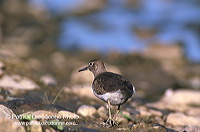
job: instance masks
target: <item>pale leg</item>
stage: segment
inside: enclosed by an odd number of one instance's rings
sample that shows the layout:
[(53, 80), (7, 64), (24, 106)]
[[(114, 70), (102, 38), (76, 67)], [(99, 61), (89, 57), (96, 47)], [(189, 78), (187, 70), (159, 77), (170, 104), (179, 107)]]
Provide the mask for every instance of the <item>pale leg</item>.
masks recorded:
[(117, 117), (120, 111), (120, 106), (119, 104), (116, 112), (114, 115), (113, 119), (116, 120)]
[(118, 124), (115, 122), (116, 121), (112, 119), (111, 112), (111, 108), (110, 104), (111, 106), (110, 101), (109, 99), (107, 103), (108, 103), (108, 112), (109, 116), (107, 121), (106, 122), (107, 126), (108, 125), (110, 126), (108, 127), (115, 126)]

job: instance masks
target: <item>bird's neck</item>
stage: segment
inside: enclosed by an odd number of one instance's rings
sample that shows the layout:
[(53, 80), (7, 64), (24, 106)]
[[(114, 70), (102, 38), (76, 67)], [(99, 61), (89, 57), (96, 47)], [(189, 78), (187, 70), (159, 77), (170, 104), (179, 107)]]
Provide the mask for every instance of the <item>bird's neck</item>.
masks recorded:
[(107, 69), (99, 69), (93, 72), (94, 77), (96, 77), (100, 74), (108, 71), (105, 70)]

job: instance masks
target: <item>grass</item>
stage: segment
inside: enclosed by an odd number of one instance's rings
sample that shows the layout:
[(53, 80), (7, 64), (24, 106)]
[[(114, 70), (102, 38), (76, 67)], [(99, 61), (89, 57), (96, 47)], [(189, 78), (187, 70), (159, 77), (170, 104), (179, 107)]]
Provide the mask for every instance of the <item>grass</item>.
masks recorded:
[(44, 92), (44, 102), (47, 104), (49, 104), (49, 100), (48, 96), (46, 92)]
[(55, 97), (53, 101), (52, 100), (52, 104), (56, 104), (55, 103), (62, 91), (63, 91), (64, 87), (63, 86)]
[(43, 99), (46, 104), (55, 104), (55, 103), (57, 100), (62, 91), (63, 91), (64, 87), (63, 88), (62, 87), (56, 95), (52, 102), (53, 103), (50, 103), (49, 98), (47, 93), (45, 91), (44, 94)]

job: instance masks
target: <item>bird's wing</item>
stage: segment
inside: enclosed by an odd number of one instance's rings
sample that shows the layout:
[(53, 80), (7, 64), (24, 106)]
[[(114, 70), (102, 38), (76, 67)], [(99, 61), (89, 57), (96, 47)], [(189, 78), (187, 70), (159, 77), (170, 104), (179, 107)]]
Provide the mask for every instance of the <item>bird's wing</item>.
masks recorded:
[(127, 91), (132, 91), (133, 89), (133, 87), (131, 83), (124, 77), (118, 74), (113, 73), (109, 72), (104, 72), (106, 73), (103, 73), (97, 76), (93, 82), (93, 87), (96, 87), (92, 89), (98, 94), (103, 94), (107, 92), (114, 92), (120, 89), (120, 90)]

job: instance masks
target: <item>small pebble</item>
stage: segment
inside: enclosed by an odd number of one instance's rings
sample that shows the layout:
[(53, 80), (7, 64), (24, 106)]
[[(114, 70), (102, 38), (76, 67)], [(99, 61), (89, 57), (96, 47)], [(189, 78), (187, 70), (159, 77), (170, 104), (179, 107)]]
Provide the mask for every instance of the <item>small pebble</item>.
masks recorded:
[(79, 114), (83, 116), (88, 116), (92, 117), (97, 111), (95, 107), (87, 105), (83, 105), (79, 107), (77, 111), (77, 114)]

